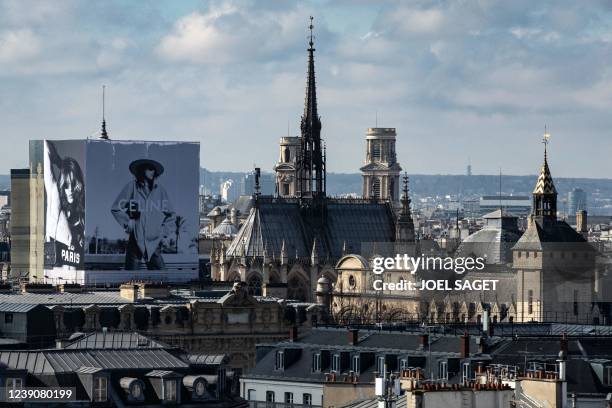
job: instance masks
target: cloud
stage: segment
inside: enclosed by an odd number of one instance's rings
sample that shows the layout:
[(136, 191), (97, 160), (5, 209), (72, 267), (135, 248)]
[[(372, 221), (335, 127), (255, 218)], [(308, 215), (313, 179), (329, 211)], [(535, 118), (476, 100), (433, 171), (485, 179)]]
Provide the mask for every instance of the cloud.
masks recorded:
[(19, 30), (5, 31), (0, 34), (0, 62), (10, 64), (24, 61), (33, 57), (39, 54), (41, 47), (40, 40), (30, 29), (21, 29)]

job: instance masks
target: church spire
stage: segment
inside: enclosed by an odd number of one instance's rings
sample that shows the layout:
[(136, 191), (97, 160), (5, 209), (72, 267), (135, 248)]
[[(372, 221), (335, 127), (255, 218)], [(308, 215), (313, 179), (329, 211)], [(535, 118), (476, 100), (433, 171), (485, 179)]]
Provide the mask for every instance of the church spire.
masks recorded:
[(543, 217), (556, 218), (557, 208), (557, 193), (548, 164), (547, 157), (547, 144), (549, 143), (550, 135), (545, 126), (545, 132), (543, 137), (544, 151), (544, 160), (533, 193), (533, 215)]
[(321, 138), (321, 123), (317, 107), (316, 87), (314, 57), (313, 17), (311, 15), (309, 24), (310, 34), (308, 53), (307, 83), (306, 88), (304, 111), (301, 121), (301, 151), (299, 154), (296, 169), (298, 184), (298, 195), (303, 198), (325, 196), (325, 167), (323, 156)]
[(106, 128), (105, 113), (105, 85), (103, 85), (102, 88), (102, 121), (100, 138), (103, 139), (107, 140), (109, 139)]
[(415, 237), (414, 223), (413, 221), (410, 206), (411, 201), (409, 197), (409, 191), (408, 187), (409, 179), (407, 173), (404, 173), (403, 180), (403, 194), (401, 200), (402, 207), (397, 219), (396, 230), (396, 242), (415, 242)]

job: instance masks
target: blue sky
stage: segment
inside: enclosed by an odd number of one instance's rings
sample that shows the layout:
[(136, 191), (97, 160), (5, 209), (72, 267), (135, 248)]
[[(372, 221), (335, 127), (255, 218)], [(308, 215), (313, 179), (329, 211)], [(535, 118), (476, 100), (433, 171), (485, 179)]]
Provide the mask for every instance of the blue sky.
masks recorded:
[(107, 85), (107, 119), (110, 136), (119, 139), (185, 140), (201, 142), (201, 166), (216, 170), (249, 170), (256, 164), (270, 171), (278, 155), (278, 137), (297, 134), (304, 96), (308, 15), (315, 16), (317, 78), (324, 137), (327, 144), (329, 171), (356, 172), (363, 162), (365, 129), (375, 125), (397, 128), (399, 161), (409, 173), (464, 173), (469, 156), (476, 174), (496, 174), (501, 166), (505, 174), (535, 174), (542, 157), (541, 134), (546, 123), (551, 131), (550, 164), (555, 177), (611, 177), (612, 128), (612, 3), (604, 1), (513, 1), (473, 0), (401, 1), (323, 0), (304, 2), (274, 1), (56, 1), (0, 0), (0, 139), (3, 153), (0, 172), (27, 165), (27, 140), (35, 138), (85, 138), (99, 132), (101, 85)]

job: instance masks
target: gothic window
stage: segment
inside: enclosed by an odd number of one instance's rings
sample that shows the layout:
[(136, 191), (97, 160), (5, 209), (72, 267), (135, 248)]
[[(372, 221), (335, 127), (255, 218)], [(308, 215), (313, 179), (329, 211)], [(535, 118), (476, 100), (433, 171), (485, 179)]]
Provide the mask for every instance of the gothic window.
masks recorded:
[(262, 294), (262, 283), (261, 279), (258, 275), (254, 274), (249, 277), (247, 281), (248, 293), (252, 295), (259, 296)]

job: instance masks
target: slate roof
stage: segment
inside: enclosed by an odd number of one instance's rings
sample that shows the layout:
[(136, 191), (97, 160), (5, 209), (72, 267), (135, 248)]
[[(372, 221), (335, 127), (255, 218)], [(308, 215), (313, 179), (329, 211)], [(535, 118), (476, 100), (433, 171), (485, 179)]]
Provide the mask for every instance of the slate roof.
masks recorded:
[(343, 254), (343, 246), (349, 252), (360, 252), (363, 242), (390, 242), (394, 240), (395, 234), (394, 216), (388, 204), (375, 202), (368, 200), (336, 199), (327, 199), (325, 220), (313, 213), (301, 210), (297, 199), (289, 199), (266, 197), (260, 197), (226, 252), (227, 257), (262, 257), (265, 246), (268, 256), (279, 256), (284, 242), (287, 257), (307, 258), (311, 256), (313, 245), (316, 238), (318, 256), (339, 259)]
[(582, 235), (578, 233), (568, 224), (564, 221), (560, 220), (550, 220), (533, 217), (527, 229), (513, 248), (513, 250), (540, 250), (544, 249), (569, 250), (596, 251), (586, 240)]
[(115, 305), (133, 303), (128, 300), (121, 297), (118, 291), (100, 291), (98, 292), (68, 293), (0, 293), (0, 304), (9, 303), (31, 304), (54, 305), (58, 304), (65, 305), (86, 305), (90, 304), (105, 305)]
[(35, 308), (41, 305), (38, 304), (17, 303), (0, 303), (0, 312), (26, 313)]
[(459, 246), (455, 255), (461, 257), (480, 257), (485, 258), (486, 264), (506, 264), (512, 262), (512, 248), (521, 237), (521, 233), (518, 228), (517, 222), (517, 218), (508, 214), (501, 210), (497, 210), (484, 216), (485, 221), (485, 225), (482, 229), (467, 237)]
[(33, 374), (49, 374), (74, 372), (82, 367), (89, 367), (107, 369), (164, 369), (187, 368), (188, 364), (165, 350), (161, 349), (127, 350), (59, 350), (25, 351), (0, 351), (0, 362), (4, 363), (9, 367), (15, 369), (24, 369)]
[(66, 349), (144, 349), (156, 349), (167, 348), (168, 346), (134, 332), (96, 332), (90, 333), (70, 344), (64, 347)]

